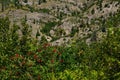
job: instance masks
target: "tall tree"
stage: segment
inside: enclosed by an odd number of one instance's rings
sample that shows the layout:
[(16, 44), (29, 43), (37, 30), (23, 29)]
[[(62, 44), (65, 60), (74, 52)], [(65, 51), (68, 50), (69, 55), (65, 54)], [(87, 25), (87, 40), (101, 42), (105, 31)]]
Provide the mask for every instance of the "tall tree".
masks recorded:
[(2, 12), (9, 6), (10, 0), (0, 0), (1, 6), (1, 10)]
[(41, 0), (39, 0), (38, 3), (39, 6), (41, 4)]
[(3, 12), (5, 7), (4, 6), (4, 0), (0, 0), (1, 6), (1, 11)]
[(29, 2), (27, 1), (29, 0), (24, 0), (25, 3)]
[(43, 0), (43, 2), (46, 2), (46, 0)]
[(20, 6), (20, 0), (12, 0), (12, 1), (15, 6), (15, 7), (19, 8)]

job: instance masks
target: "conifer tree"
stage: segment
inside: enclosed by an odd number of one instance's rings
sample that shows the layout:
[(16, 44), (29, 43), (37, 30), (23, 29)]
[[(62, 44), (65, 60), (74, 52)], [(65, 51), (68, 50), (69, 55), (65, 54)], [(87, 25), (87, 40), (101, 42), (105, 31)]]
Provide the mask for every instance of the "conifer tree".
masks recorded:
[(38, 3), (39, 6), (41, 4), (41, 0), (39, 0)]
[(29, 2), (27, 1), (29, 0), (24, 0), (25, 3)]

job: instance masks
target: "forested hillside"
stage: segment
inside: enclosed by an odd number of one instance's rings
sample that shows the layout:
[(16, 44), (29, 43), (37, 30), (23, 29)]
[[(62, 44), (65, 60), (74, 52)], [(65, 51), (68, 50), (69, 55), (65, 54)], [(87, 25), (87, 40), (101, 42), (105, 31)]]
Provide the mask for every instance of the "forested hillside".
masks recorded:
[(0, 79), (3, 80), (120, 80), (120, 0), (0, 0)]

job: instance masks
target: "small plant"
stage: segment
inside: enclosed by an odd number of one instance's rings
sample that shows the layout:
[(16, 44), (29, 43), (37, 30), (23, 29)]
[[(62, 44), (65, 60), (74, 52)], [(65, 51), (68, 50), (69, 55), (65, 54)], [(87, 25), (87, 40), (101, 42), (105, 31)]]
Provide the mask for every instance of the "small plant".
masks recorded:
[(73, 37), (75, 34), (76, 33), (80, 30), (79, 29), (75, 27), (72, 27), (70, 36)]
[(45, 9), (40, 9), (39, 12), (48, 13), (51, 11), (48, 9), (43, 8)]
[(95, 12), (94, 8), (93, 10), (92, 8), (91, 13), (94, 14)]
[(48, 36), (50, 31), (56, 24), (57, 26), (57, 22), (47, 22), (49, 23), (45, 23), (45, 25), (42, 29), (41, 32), (47, 34)]

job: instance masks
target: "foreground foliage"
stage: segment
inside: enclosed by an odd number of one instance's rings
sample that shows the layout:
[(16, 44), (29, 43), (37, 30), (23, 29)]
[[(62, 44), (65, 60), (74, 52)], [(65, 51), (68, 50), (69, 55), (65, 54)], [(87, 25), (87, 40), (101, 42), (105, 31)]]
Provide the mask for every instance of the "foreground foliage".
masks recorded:
[(6, 19), (0, 19), (0, 79), (3, 80), (28, 80), (26, 79), (35, 80), (119, 80), (120, 78), (120, 42), (119, 44), (120, 38), (120, 29), (111, 27), (108, 30), (107, 36), (100, 42), (96, 42), (92, 43), (88, 46), (84, 41), (79, 41), (79, 40), (67, 46), (51, 46), (51, 44), (46, 42), (44, 44), (44, 42), (38, 45), (35, 44), (37, 44), (36, 40), (30, 39), (29, 36), (29, 31), (28, 26), (23, 20), (23, 26), (22, 31), (23, 35), (22, 35), (21, 39), (18, 38), (17, 31), (20, 27), (14, 24), (12, 29), (9, 26), (10, 23), (8, 18), (4, 18)]

